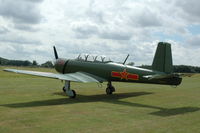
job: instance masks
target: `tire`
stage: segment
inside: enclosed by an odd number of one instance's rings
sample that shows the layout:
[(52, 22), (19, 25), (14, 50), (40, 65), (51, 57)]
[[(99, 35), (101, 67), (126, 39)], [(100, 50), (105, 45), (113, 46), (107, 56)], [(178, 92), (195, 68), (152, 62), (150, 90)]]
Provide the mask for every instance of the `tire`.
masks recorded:
[(111, 85), (110, 90), (113, 92), (115, 92), (115, 88), (112, 86)]
[(111, 95), (113, 91), (109, 88), (106, 88), (106, 93), (107, 95)]
[(73, 90), (71, 90), (73, 94), (73, 96), (68, 96), (71, 98), (75, 98), (76, 96), (76, 92)]

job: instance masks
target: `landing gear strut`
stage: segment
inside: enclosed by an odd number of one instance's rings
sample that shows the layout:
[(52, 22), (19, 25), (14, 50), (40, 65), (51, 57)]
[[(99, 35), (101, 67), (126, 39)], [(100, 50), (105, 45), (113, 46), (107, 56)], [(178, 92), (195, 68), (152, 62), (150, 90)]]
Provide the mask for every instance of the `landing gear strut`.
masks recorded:
[(63, 88), (63, 92), (64, 92), (71, 98), (75, 98), (76, 96), (76, 92), (75, 91), (70, 89), (70, 81), (65, 81), (65, 86)]
[(107, 95), (111, 95), (114, 91), (115, 93), (115, 89), (112, 85), (110, 80), (107, 85), (106, 92)]

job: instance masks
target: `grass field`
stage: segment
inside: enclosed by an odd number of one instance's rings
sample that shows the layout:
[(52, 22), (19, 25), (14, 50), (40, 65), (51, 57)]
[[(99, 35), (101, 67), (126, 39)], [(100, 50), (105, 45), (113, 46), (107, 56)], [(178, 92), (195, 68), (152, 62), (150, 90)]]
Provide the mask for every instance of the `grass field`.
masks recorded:
[[(72, 88), (76, 90), (77, 94), (77, 99), (69, 99), (61, 90), (63, 83), (58, 80), (43, 78), (6, 72), (2, 71), (5, 67), (0, 67), (0, 133), (113, 133), (173, 133), (200, 133), (200, 75), (197, 75), (190, 78), (184, 78), (182, 85), (175, 88), (168, 86), (153, 85), (122, 83), (113, 83), (116, 89), (114, 94), (109, 96), (105, 94), (106, 83), (101, 88), (98, 85), (94, 83), (86, 84), (76, 83), (72, 83)], [(30, 70), (47, 71), (55, 71), (50, 69), (34, 68), (29, 68)]]

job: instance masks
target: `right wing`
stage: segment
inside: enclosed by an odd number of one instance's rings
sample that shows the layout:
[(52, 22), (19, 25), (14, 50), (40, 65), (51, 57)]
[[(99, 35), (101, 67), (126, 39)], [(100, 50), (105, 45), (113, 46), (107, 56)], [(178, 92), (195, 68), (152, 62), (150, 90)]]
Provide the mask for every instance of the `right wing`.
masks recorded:
[(30, 71), (26, 70), (9, 69), (4, 69), (4, 71), (13, 72), (18, 73), (31, 75), (43, 77), (58, 79), (63, 80), (69, 81), (80, 82), (85, 82), (83, 83), (91, 82), (95, 82), (99, 83), (99, 82), (101, 83), (107, 80), (105, 79), (104, 79), (95, 75), (83, 72), (70, 73), (66, 74), (59, 74), (47, 72)]

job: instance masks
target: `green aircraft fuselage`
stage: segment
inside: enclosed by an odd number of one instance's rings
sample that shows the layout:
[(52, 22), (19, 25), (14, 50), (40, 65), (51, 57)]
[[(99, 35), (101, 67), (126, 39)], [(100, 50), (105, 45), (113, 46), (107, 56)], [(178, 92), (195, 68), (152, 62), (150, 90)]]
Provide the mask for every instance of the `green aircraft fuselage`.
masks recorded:
[(109, 81), (127, 82), (146, 83), (155, 84), (172, 85), (176, 85), (176, 86), (180, 84), (182, 80), (182, 78), (177, 77), (173, 77), (158, 79), (154, 79), (150, 80), (146, 78), (143, 77), (146, 75), (164, 74), (166, 73), (147, 69), (145, 69), (137, 67), (130, 66), (117, 63), (109, 62), (89, 61), (75, 59), (73, 60), (62, 59), (60, 58), (56, 60), (55, 64), (55, 68), (57, 71), (58, 72), (63, 74), (70, 73), (81, 72), (85, 72), (100, 77)]

